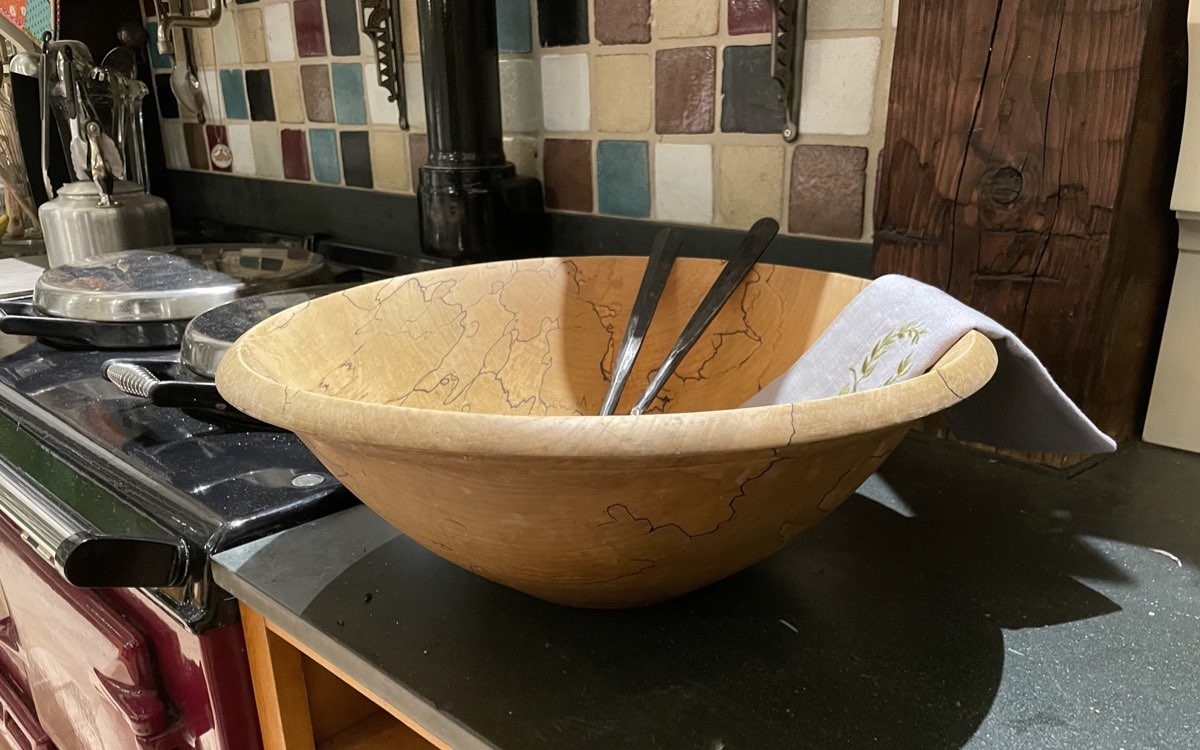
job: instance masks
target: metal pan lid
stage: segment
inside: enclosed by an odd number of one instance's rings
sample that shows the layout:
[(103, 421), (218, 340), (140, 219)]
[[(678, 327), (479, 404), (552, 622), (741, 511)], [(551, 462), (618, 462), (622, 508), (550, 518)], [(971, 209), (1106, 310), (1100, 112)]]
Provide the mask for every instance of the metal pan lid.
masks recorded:
[(49, 316), (108, 322), (186, 320), (216, 306), (237, 298), (245, 285), (242, 281), (194, 259), (171, 253), (145, 250), (132, 250), (108, 254), (75, 264), (51, 268), (41, 275), (35, 284), (34, 303), (38, 310)]
[(354, 284), (335, 284), (266, 293), (242, 298), (216, 307), (194, 318), (185, 330), (180, 350), (180, 362), (199, 376), (212, 379), (222, 358), (233, 343), (250, 328), (278, 313), (313, 299), (349, 288)]
[(276, 245), (234, 244), (197, 244), (172, 246), (155, 249), (190, 259), (242, 281), (246, 286), (244, 293), (258, 293), (321, 284), (332, 280), (332, 274), (322, 256), (302, 248)]

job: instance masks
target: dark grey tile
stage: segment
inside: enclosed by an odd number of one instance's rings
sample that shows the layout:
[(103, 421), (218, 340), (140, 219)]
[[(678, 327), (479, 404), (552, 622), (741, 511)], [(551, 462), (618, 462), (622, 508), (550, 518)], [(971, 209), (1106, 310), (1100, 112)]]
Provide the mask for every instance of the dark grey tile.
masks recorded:
[(178, 104), (171, 87), (170, 78), (170, 74), (156, 74), (154, 78), (156, 93), (159, 105), (159, 110), (162, 117), (169, 119), (176, 119), (180, 117), (180, 110)]
[(335, 56), (356, 56), (360, 54), (360, 34), (361, 22), (359, 16), (358, 0), (326, 0), (326, 16), (330, 42), (330, 53)]
[(274, 121), (276, 117), (271, 84), (270, 71), (265, 69), (245, 70), (246, 90), (249, 103), (251, 119), (255, 121)]
[(369, 134), (364, 131), (344, 131), (340, 133), (343, 174), (346, 186), (369, 188), (373, 188), (373, 178), (369, 140)]
[(588, 0), (538, 0), (538, 21), (540, 42), (543, 47), (555, 47), (587, 44), (589, 40)]
[(729, 46), (724, 49), (724, 69), (722, 85), (722, 105), (721, 128), (723, 132), (769, 133), (782, 131), (785, 120), (784, 112), (780, 97), (781, 87), (771, 76), (771, 49), (769, 45), (753, 46)]

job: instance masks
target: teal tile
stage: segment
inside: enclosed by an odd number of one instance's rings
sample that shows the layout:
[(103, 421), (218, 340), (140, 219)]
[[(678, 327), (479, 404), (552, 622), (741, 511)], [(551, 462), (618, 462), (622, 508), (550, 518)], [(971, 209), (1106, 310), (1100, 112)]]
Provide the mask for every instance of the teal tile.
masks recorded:
[(365, 125), (367, 121), (364, 93), (362, 64), (357, 63), (332, 63), (331, 73), (336, 119), (339, 124)]
[(499, 51), (503, 53), (528, 53), (532, 51), (532, 29), (530, 0), (497, 0), (497, 25), (499, 45)]
[(221, 89), (227, 118), (233, 120), (245, 120), (249, 118), (244, 78), (241, 70), (223, 70), (219, 71)]
[(639, 218), (648, 217), (650, 212), (649, 172), (648, 159), (648, 144), (643, 141), (600, 141), (597, 148), (597, 177), (600, 213), (605, 214)]
[(158, 23), (150, 20), (147, 24), (149, 54), (151, 65), (155, 70), (172, 70), (174, 66), (172, 59), (159, 53), (156, 41), (157, 37)]
[(316, 181), (328, 184), (340, 184), (341, 178), (338, 151), (337, 135), (335, 131), (330, 129), (310, 129), (309, 138), (313, 176)]

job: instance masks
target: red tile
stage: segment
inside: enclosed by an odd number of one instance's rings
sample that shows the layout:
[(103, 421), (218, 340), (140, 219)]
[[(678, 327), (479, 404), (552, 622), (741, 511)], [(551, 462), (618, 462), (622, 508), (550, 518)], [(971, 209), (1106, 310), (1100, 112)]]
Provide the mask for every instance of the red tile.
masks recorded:
[(595, 0), (594, 6), (595, 18), (595, 37), (602, 44), (643, 44), (651, 41), (650, 23), (651, 15), (651, 0)]
[(209, 157), (212, 170), (218, 172), (228, 173), (232, 171), (232, 153), (229, 149), (227, 131), (225, 126), (215, 125), (206, 125), (205, 129), (209, 151)]
[(867, 149), (859, 147), (812, 145), (797, 146), (793, 155), (789, 203), (789, 232), (855, 239), (860, 238), (863, 232)]
[[(155, 0), (143, 0), (143, 4), (144, 14), (147, 19), (151, 19), (155, 18), (157, 9)], [(152, 39), (150, 43), (154, 43)]]
[(714, 47), (690, 47), (657, 51), (656, 59), (656, 132), (665, 134), (710, 133), (714, 130), (716, 58)]
[(546, 203), (549, 208), (572, 211), (589, 212), (593, 210), (592, 162), (592, 142), (587, 140), (547, 139), (544, 143), (544, 172)]
[(736, 35), (770, 32), (773, 19), (770, 0), (729, 0), (728, 15), (729, 34)]
[(323, 12), (321, 0), (295, 0), (293, 4), (294, 19), (298, 52), (301, 57), (322, 57), (327, 55)]
[(285, 178), (289, 179), (306, 181), (310, 180), (310, 169), (305, 131), (293, 129), (282, 129), (281, 136), (282, 158)]

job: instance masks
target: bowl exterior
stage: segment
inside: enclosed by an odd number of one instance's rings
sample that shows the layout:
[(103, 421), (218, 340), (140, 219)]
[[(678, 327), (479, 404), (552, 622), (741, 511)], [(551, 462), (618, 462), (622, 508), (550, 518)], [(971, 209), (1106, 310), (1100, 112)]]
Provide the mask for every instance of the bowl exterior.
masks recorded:
[(775, 450), (668, 458), (544, 458), (405, 453), (301, 435), (317, 456), (350, 490), (395, 527), (436, 554), (488, 579), (552, 602), (586, 608), (619, 608), (646, 605), (673, 598), (733, 574), (772, 554), (834, 510), (875, 470), (907, 432), (908, 424), (889, 429), (811, 444), (785, 445)]

